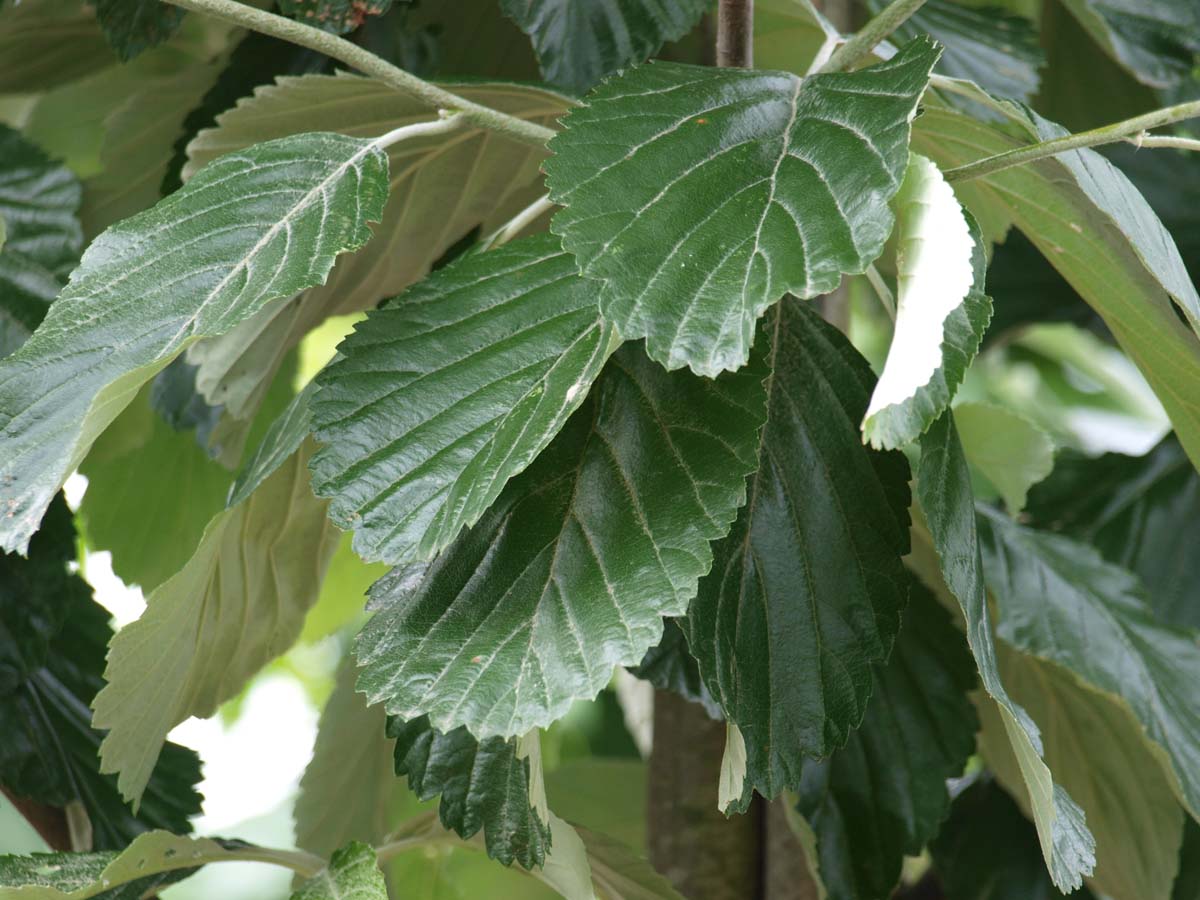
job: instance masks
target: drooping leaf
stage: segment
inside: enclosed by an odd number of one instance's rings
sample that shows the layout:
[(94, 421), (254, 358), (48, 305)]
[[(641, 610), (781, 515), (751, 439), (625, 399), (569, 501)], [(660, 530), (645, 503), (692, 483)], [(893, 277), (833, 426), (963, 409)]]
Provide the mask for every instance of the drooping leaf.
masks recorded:
[(158, 888), (188, 875), (207, 863), (229, 861), (270, 861), (278, 853), (238, 841), (183, 837), (163, 831), (154, 831), (138, 836), (123, 852), (55, 853), (0, 857), (0, 900), (86, 900), (93, 897), (105, 900), (137, 900)]
[(950, 403), (980, 345), (991, 314), (991, 302), (983, 292), (986, 270), (984, 242), (977, 224), (962, 208), (936, 166), (924, 157), (912, 153), (904, 183), (892, 203), (897, 213), (897, 272), (898, 288), (896, 322), (888, 356), (862, 425), (864, 439), (876, 447), (891, 449), (908, 444), (924, 432)]
[(1096, 547), (1107, 560), (1134, 572), (1145, 587), (1151, 607), (1164, 622), (1187, 627), (1200, 627), (1200, 555), (1195, 552), (1194, 536), (1200, 523), (1200, 478), (1174, 436), (1169, 436), (1145, 456), (1135, 457), (1112, 453), (1093, 459), (1079, 454), (1061, 454), (1050, 477), (1031, 490), (1028, 512), (1033, 525), (1072, 536)]
[(71, 280), (34, 336), (0, 365), (0, 541), (4, 550), (24, 550), (51, 497), (102, 431), (132, 399), (138, 388), (199, 337), (224, 333), (274, 299), (322, 282), (338, 253), (363, 245), (371, 234), (366, 222), (379, 219), (386, 194), (387, 157), (375, 142), (328, 134), (307, 134), (259, 145), (214, 162), (180, 191), (145, 212), (109, 229), (92, 243)]
[(970, 476), (951, 414), (945, 414), (920, 438), (921, 457), (917, 477), (917, 496), (924, 511), (932, 544), (948, 591), (957, 599), (965, 620), (966, 633), (987, 698), (984, 703), (993, 702), (1027, 788), (1042, 852), (1053, 882), (1062, 890), (1073, 891), (1095, 867), (1095, 842), (1087, 827), (1082, 809), (1060, 785), (1055, 784), (1043, 757), (1042, 739), (1035, 723), (1010, 697), (1001, 678), (984, 581)]
[(136, 816), (123, 803), (113, 778), (100, 774), (97, 752), (103, 735), (90, 727), (88, 708), (100, 686), (106, 648), (112, 633), (106, 612), (91, 600), (91, 587), (67, 567), (76, 557), (75, 534), (68, 508), (60, 496), (49, 509), (45, 528), (34, 537), (27, 560), (13, 555), (0, 557), (0, 733), (0, 782), (17, 795), (59, 807), (78, 801), (87, 812), (95, 848), (117, 850), (147, 828), (161, 827), (183, 832), (190, 831), (189, 816), (199, 813), (200, 799), (194, 788), (200, 777), (199, 761), (194, 752), (169, 743), (150, 780), (145, 804)]
[(122, 60), (129, 60), (140, 53), (165, 41), (179, 28), (184, 16), (184, 9), (157, 0), (95, 0), (96, 16), (109, 43)]
[(640, 67), (608, 81), (562, 121), (565, 129), (548, 144), (554, 154), (545, 164), (552, 199), (565, 206), (551, 224), (586, 276), (602, 282), (601, 311), (628, 338), (646, 337), (649, 356), (672, 369), (686, 365), (708, 376), (745, 364), (758, 317), (787, 291), (806, 299), (836, 288), (843, 273), (861, 273), (879, 254), (894, 222), (888, 203), (899, 188), (908, 159), (909, 124), (939, 50), (921, 38), (884, 63), (850, 73), (825, 74), (803, 79), (784, 73), (657, 64)]
[[(1120, 700), (1095, 690), (1058, 665), (1020, 653), (1001, 642), (998, 646), (1001, 671), (1007, 689), (1038, 724), (1044, 741), (1044, 756), (1056, 778), (1083, 809), (1096, 843), (1096, 868), (1087, 882), (1093, 889), (1116, 900), (1169, 900), (1178, 863), (1185, 816), (1176, 798), (1171, 779), (1156, 760), (1156, 751), (1134, 716)], [(1027, 794), (995, 704), (981, 704), (980, 751), (991, 770), (1027, 813), (1029, 809)]]
[(823, 761), (806, 760), (798, 795), (798, 810), (814, 830), (820, 874), (832, 900), (888, 897), (898, 882), (904, 856), (918, 855), (936, 834), (951, 805), (945, 781), (961, 775), (975, 747), (976, 718), (967, 694), (975, 682), (974, 664), (960, 632), (927, 589), (915, 588), (889, 661), (876, 669), (875, 685), (862, 725), (851, 733), (847, 744)]
[(685, 631), (708, 688), (746, 740), (748, 769), (741, 808), (749, 802), (751, 787), (768, 798), (800, 785), (806, 757), (827, 756), (860, 724), (871, 692), (874, 665), (888, 658), (911, 583), (900, 559), (908, 550), (909, 468), (902, 454), (864, 448), (857, 429), (874, 380), (868, 365), (847, 340), (803, 301), (788, 297), (767, 320), (773, 374), (767, 382), (768, 413), (759, 448), (759, 470), (747, 482), (748, 499), (728, 537), (714, 547), (714, 563), (687, 615)]
[(0, 218), (4, 224), (5, 237), (0, 246), (0, 358), (7, 356), (21, 346), (42, 320), (78, 259), (82, 244), (82, 236), (77, 214), (81, 197), (81, 188), (77, 179), (65, 166), (48, 158), (44, 152), (13, 129), (0, 124)]
[(280, 0), (280, 11), (302, 22), (336, 34), (343, 34), (361, 26), (369, 16), (381, 16), (391, 8), (392, 0)]
[(393, 774), (393, 742), (386, 737), (387, 719), (382, 707), (368, 707), (362, 696), (354, 690), (355, 670), (352, 660), (346, 659), (339, 669), (334, 689), (321, 716), (312, 758), (301, 780), (294, 811), (297, 846), (324, 858), (349, 841), (362, 841), (373, 845), (381, 843), (395, 824), (394, 810), (398, 808), (397, 796), (405, 784)]
[(1166, 753), (1162, 762), (1178, 781), (1182, 801), (1194, 815), (1200, 815), (1200, 697), (1191, 687), (1200, 676), (1200, 648), (1195, 631), (1157, 622), (1145, 601), (1142, 586), (1130, 572), (1103, 560), (1093, 548), (1063, 536), (1043, 533), (1020, 525), (993, 511), (981, 510), (979, 530), (988, 586), (997, 598), (997, 633), (1020, 651), (1059, 664), (1096, 689), (1125, 701), (1149, 737)]
[(553, 235), (537, 235), (480, 255), (471, 255), (433, 274), (367, 318), (339, 348), (340, 357), (320, 375), (313, 405), (314, 432), (324, 446), (313, 459), (314, 489), (331, 500), (331, 515), (340, 526), (356, 530), (355, 548), (363, 558), (402, 564), (433, 556), (482, 515), (509, 481), (532, 461), (580, 404), (620, 338), (597, 317), (593, 284), (577, 276), (574, 261)]
[(1160, 88), (1171, 87), (1192, 77), (1200, 57), (1200, 8), (1187, 0), (1064, 0), (1065, 6), (1104, 49), (1143, 83)]
[(1023, 510), (1029, 489), (1049, 475), (1054, 467), (1055, 446), (1049, 435), (1022, 416), (1004, 408), (974, 403), (964, 403), (954, 409), (955, 426), (967, 459), (998, 492), (1010, 514), (1015, 516)]
[[(1200, 325), (1200, 301), (1170, 235), (1128, 179), (1097, 153), (1085, 149), (1011, 168), (965, 183), (975, 187), (974, 210), (979, 218), (990, 209), (1008, 215), (1087, 302), (1100, 313), (1123, 349), (1136, 363), (1164, 405), (1189, 456), (1200, 460), (1200, 391), (1188, 386), (1200, 385), (1200, 339), (1193, 328)], [(964, 87), (973, 96), (1023, 131), (1023, 139), (931, 102), (914, 128), (913, 149), (932, 157), (944, 169), (1036, 141), (1058, 137), (1063, 130), (1028, 110)], [(1194, 327), (1180, 322), (1177, 308)]]
[(122, 793), (136, 803), (162, 741), (170, 729), (190, 716), (211, 716), (222, 702), (236, 695), (250, 676), (293, 644), (300, 633), (306, 612), (316, 600), (325, 570), (337, 542), (337, 532), (325, 516), (327, 504), (311, 495), (307, 464), (315, 446), (307, 435), (307, 394), (302, 394), (275, 424), (232, 487), (228, 505), (210, 521), (198, 548), (182, 569), (148, 596), (146, 612), (114, 638), (105, 675), (108, 683), (94, 703), (96, 727), (110, 730), (101, 748), (102, 770), (119, 773)]
[(700, 704), (711, 718), (723, 719), (723, 712), (703, 681), (698, 662), (689, 650), (686, 637), (678, 619), (670, 619), (665, 622), (663, 637), (657, 645), (648, 650), (638, 665), (630, 668), (630, 673), (637, 677), (648, 681), (660, 690), (671, 690), (689, 700)]
[(501, 8), (531, 39), (539, 60), (543, 78), (550, 83), (580, 94), (590, 89), (606, 75), (655, 55), (666, 41), (678, 39), (692, 29), (708, 7), (706, 0), (598, 0), (580, 4), (571, 0), (501, 0)]
[[(954, 799), (948, 819), (930, 848), (934, 866), (947, 896), (959, 900), (1057, 900), (1063, 896), (1048, 877), (1041, 855), (1035, 826), (1024, 817), (1017, 805), (994, 781), (984, 778), (975, 781)], [(1086, 887), (1070, 895), (1075, 900), (1093, 900), (1093, 895)]]
[(20, 4), (6, 3), (0, 23), (0, 94), (40, 92), (74, 80), (112, 64), (115, 58), (96, 22), (94, 9), (75, 0), (22, 0)]
[[(1037, 92), (1039, 84), (1038, 69), (1045, 64), (1045, 54), (1039, 45), (1037, 28), (1029, 19), (1011, 12), (1000, 4), (975, 8), (949, 0), (929, 0), (895, 31), (895, 38), (905, 41), (923, 33), (941, 43), (945, 49), (936, 70), (947, 76), (969, 80), (1000, 96), (1027, 101)], [(867, 0), (867, 7), (877, 15), (887, 4), (881, 0)]]
[(428, 713), (433, 726), (446, 732), (465, 724), (479, 737), (519, 735), (561, 717), (575, 699), (593, 697), (608, 683), (615, 665), (634, 665), (662, 638), (662, 617), (682, 615), (713, 560), (709, 542), (724, 535), (745, 497), (745, 477), (755, 464), (755, 448), (763, 411), (762, 362), (712, 382), (683, 372), (670, 376), (633, 345), (614, 354), (583, 405), (532, 465), (509, 484), (483, 518), (414, 579), (398, 568), (371, 591), (375, 615), (360, 635), (356, 652), (363, 668), (358, 684), (372, 702), (386, 702), (389, 713), (409, 720)]
[(333, 853), (327, 868), (301, 885), (291, 896), (291, 900), (388, 900), (387, 885), (379, 866), (375, 850), (369, 845), (355, 841)]
[(396, 776), (407, 776), (409, 785), (421, 801), (441, 796), (438, 814), (443, 825), (467, 840), (482, 830), (488, 855), (509, 866), (514, 860), (527, 869), (542, 865), (550, 845), (550, 825), (534, 807), (531, 785), (540, 784), (541, 773), (531, 771), (530, 761), (518, 753), (518, 740), (495, 737), (478, 741), (464, 726), (444, 734), (432, 728), (426, 716), (406, 722), (394, 717), (387, 721), (387, 735), (396, 739), (394, 754)]
[[(538, 167), (545, 152), (479, 128), (465, 127), (450, 136), (438, 135), (406, 139), (387, 148), (392, 189), (374, 240), (362, 252), (340, 259), (325, 285), (269, 307), (222, 338), (201, 342), (189, 350), (189, 357), (201, 366), (197, 386), (210, 402), (223, 404), (234, 419), (245, 419), (259, 403), (273, 373), (288, 350), (327, 316), (369, 309), (423, 276), (453, 245), (477, 227), (488, 234), (542, 194)], [(276, 138), (314, 127), (359, 138), (411, 124), (430, 120), (430, 112), (422, 104), (374, 80), (346, 75), (335, 77), (311, 75), (297, 78), (282, 78), (218, 117), (219, 127), (201, 132), (189, 147), (185, 179), (211, 160), (266, 139)], [(471, 100), (540, 124), (552, 124), (570, 102), (551, 91), (515, 85), (485, 83), (455, 86), (455, 91)]]

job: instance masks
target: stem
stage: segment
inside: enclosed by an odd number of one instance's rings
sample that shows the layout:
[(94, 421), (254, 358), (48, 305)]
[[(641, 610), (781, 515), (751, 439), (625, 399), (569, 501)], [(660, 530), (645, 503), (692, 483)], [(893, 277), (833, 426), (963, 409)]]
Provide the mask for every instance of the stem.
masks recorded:
[(887, 38), (925, 3), (925, 0), (894, 0), (876, 16), (867, 22), (862, 28), (837, 50), (821, 70), (822, 73), (845, 71), (867, 56), (879, 43)]
[(1011, 167), (1046, 158), (1068, 151), (1123, 141), (1153, 128), (1200, 116), (1200, 101), (1191, 101), (1162, 109), (1116, 123), (1015, 149), (948, 170), (943, 173), (948, 182), (963, 181), (995, 173)]
[(477, 104), (414, 76), (347, 40), (288, 18), (261, 10), (234, 0), (165, 0), (170, 4), (206, 15), (322, 53), (421, 101), (430, 107), (460, 114), (464, 120), (483, 128), (496, 131), (519, 141), (541, 147), (556, 133), (552, 129)]
[(872, 264), (866, 269), (866, 276), (869, 282), (885, 310), (894, 323), (896, 318), (896, 301), (891, 291), (876, 267)]
[(719, 0), (716, 50), (718, 67), (750, 68), (753, 63), (753, 0)]
[(1168, 136), (1151, 135), (1142, 133), (1126, 140), (1138, 148), (1172, 148), (1200, 152), (1200, 140), (1191, 138)]
[(442, 112), (438, 119), (432, 121), (415, 123), (399, 127), (375, 139), (375, 144), (381, 148), (386, 148), (405, 139), (447, 133), (458, 129), (466, 123), (461, 113), (456, 112), (446, 113)]

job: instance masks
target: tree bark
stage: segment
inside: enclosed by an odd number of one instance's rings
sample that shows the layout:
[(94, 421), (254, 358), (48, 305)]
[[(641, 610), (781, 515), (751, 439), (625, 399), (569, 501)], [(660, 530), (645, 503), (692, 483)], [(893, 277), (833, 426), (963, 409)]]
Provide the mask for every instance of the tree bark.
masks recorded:
[(648, 810), (648, 840), (651, 863), (689, 900), (752, 900), (762, 897), (761, 818), (757, 799), (748, 813), (727, 818), (717, 809), (717, 784), (725, 742), (725, 723), (712, 721), (700, 707), (669, 691), (655, 693), (654, 742), (650, 758)]

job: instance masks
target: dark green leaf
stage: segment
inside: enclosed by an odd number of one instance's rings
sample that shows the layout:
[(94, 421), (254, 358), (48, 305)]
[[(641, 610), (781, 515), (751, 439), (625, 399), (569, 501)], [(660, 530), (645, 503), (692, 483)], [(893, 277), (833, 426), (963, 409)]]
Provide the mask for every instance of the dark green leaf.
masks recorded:
[(815, 832), (819, 872), (832, 900), (888, 897), (899, 880), (904, 856), (918, 856), (939, 828), (951, 805), (945, 781), (961, 775), (974, 748), (978, 720), (966, 693), (975, 685), (975, 671), (970, 652), (950, 617), (926, 589), (915, 587), (889, 662), (876, 668), (875, 686), (862, 725), (851, 733), (848, 743), (826, 760), (805, 762), (797, 807)]
[(156, 0), (96, 0), (96, 14), (105, 35), (122, 60), (129, 60), (143, 51), (162, 43), (178, 29), (184, 16), (184, 9)]
[(1169, 436), (1144, 457), (1134, 457), (1111, 453), (1094, 459), (1075, 453), (1060, 455), (1051, 477), (1032, 490), (1027, 511), (1034, 525), (1069, 535), (1094, 546), (1111, 562), (1132, 570), (1145, 586), (1153, 611), (1167, 623), (1200, 628), (1200, 554), (1196, 554), (1195, 537), (1200, 527), (1200, 478), (1174, 436)]
[(281, 12), (309, 25), (337, 34), (342, 34), (361, 26), (368, 16), (379, 16), (387, 12), (393, 0), (278, 0)]
[(698, 662), (689, 650), (686, 637), (679, 619), (669, 619), (665, 621), (662, 640), (654, 647), (647, 651), (641, 662), (628, 670), (635, 676), (648, 681), (660, 690), (671, 690), (691, 701), (700, 704), (711, 718), (719, 720), (724, 717), (721, 707), (712, 696), (703, 680)]
[(920, 440), (921, 457), (917, 477), (917, 495), (926, 518), (929, 534), (947, 587), (957, 600), (964, 616), (968, 642), (975, 658), (984, 689), (994, 703), (1026, 786), (1044, 857), (1054, 883), (1064, 890), (1075, 890), (1095, 867), (1094, 839), (1087, 828), (1083, 811), (1061, 786), (1055, 784), (1043, 758), (1040, 732), (1026, 711), (1010, 698), (1001, 679), (983, 575), (970, 474), (950, 413), (944, 414)]
[(601, 281), (600, 308), (626, 338), (646, 337), (649, 356), (672, 369), (687, 365), (699, 374), (710, 375), (745, 364), (758, 317), (788, 290), (806, 299), (835, 289), (844, 273), (861, 273), (879, 254), (894, 222), (888, 203), (900, 186), (908, 160), (909, 124), (939, 52), (927, 39), (918, 39), (885, 63), (849, 73), (817, 75), (803, 80), (787, 73), (660, 64), (639, 67), (605, 83), (562, 120), (566, 129), (549, 142), (554, 155), (545, 162), (551, 198), (567, 207), (554, 216), (552, 227), (576, 258), (584, 275)]
[(146, 799), (137, 816), (126, 808), (117, 791), (115, 778), (99, 774), (98, 750), (103, 734), (90, 726), (90, 705), (101, 686), (107, 645), (112, 634), (106, 612), (91, 600), (91, 588), (67, 567), (75, 558), (75, 535), (67, 505), (59, 497), (49, 509), (45, 528), (34, 537), (27, 560), (13, 555), (0, 557), (0, 733), (0, 782), (16, 794), (59, 807), (78, 800), (87, 811), (92, 826), (94, 845), (99, 849), (122, 848), (138, 833), (157, 826), (180, 832), (190, 831), (189, 817), (199, 812), (200, 798), (193, 787), (200, 779), (199, 761), (194, 752), (169, 743), (150, 779)]
[(1167, 88), (1191, 78), (1200, 58), (1200, 8), (1191, 0), (1063, 0), (1064, 4), (1102, 47), (1141, 81), (1154, 87)]
[(314, 432), (324, 445), (312, 462), (314, 489), (331, 500), (331, 515), (341, 527), (356, 530), (355, 549), (363, 558), (402, 564), (433, 556), (482, 515), (507, 483), (537, 456), (581, 403), (620, 338), (596, 316), (595, 285), (577, 276), (574, 261), (553, 235), (537, 235), (480, 255), (470, 255), (431, 275), (359, 324), (339, 348), (340, 356), (317, 378), (319, 389), (313, 401)]
[[(934, 867), (941, 881), (945, 896), (954, 900), (1054, 900), (1063, 896), (1049, 879), (1040, 853), (1036, 828), (1022, 814), (1016, 803), (993, 780), (980, 779), (965, 789), (954, 799), (949, 817), (931, 848)], [(1070, 895), (1077, 900), (1094, 900), (1091, 892), (1084, 888)]]
[(1156, 622), (1137, 579), (1127, 570), (1103, 561), (1095, 549), (1073, 540), (1023, 527), (997, 512), (981, 510), (979, 530), (988, 586), (997, 599), (999, 635), (1019, 650), (1063, 666), (1097, 689), (1126, 701), (1148, 736), (1162, 748), (1180, 785), (1183, 802), (1196, 815), (1200, 815), (1200, 695), (1192, 688), (1200, 679), (1200, 646), (1194, 631)]
[(594, 697), (608, 682), (615, 665), (634, 665), (662, 638), (662, 617), (682, 615), (713, 560), (709, 542), (724, 535), (745, 497), (745, 476), (754, 468), (757, 434), (763, 414), (762, 362), (712, 382), (683, 372), (671, 376), (647, 359), (638, 346), (626, 346), (613, 356), (583, 405), (529, 469), (512, 481), (481, 520), (414, 578), (399, 568), (372, 589), (374, 616), (359, 636), (360, 687), (372, 702), (385, 702), (390, 713), (410, 720), (427, 713), (439, 731), (466, 725), (479, 737), (519, 735), (562, 716), (575, 699)]
[(317, 132), (271, 142), (217, 160), (175, 194), (146, 211), (111, 228), (92, 243), (71, 280), (34, 336), (0, 366), (0, 548), (23, 550), (54, 493), (103, 430), (133, 398), (138, 388), (198, 338), (225, 333), (275, 299), (323, 282), (338, 253), (361, 246), (372, 235), (367, 223), (380, 218), (387, 192), (387, 156), (376, 142)]
[(1180, 867), (1172, 895), (1172, 900), (1197, 900), (1200, 896), (1200, 823), (1190, 818), (1186, 821), (1183, 844), (1180, 850)]
[(531, 761), (518, 755), (518, 739), (489, 738), (479, 741), (462, 726), (444, 734), (434, 730), (425, 716), (408, 722), (393, 717), (388, 720), (388, 736), (395, 738), (395, 774), (407, 775), (410, 787), (422, 801), (441, 795), (439, 814), (442, 824), (467, 840), (482, 830), (488, 854), (508, 866), (515, 860), (527, 869), (542, 865), (550, 845), (549, 822), (543, 822), (531, 801)]
[(81, 199), (81, 187), (75, 176), (63, 165), (50, 160), (38, 147), (7, 126), (0, 124), (0, 214), (6, 234), (0, 245), (0, 359), (15, 351), (39, 325), (78, 259), (82, 244), (82, 236), (77, 214)]
[(303, 883), (291, 896), (291, 900), (389, 900), (387, 886), (374, 849), (369, 845), (359, 842), (353, 842), (334, 853), (327, 868), (316, 876)]
[(767, 381), (768, 419), (761, 435), (758, 472), (747, 481), (748, 501), (728, 537), (714, 547), (714, 563), (689, 611), (685, 629), (707, 686), (745, 738), (747, 770), (742, 806), (749, 802), (751, 787), (771, 799), (786, 787), (799, 788), (805, 756), (824, 756), (845, 742), (849, 731), (862, 721), (872, 686), (873, 666), (888, 658), (911, 582), (900, 560), (908, 550), (909, 467), (902, 454), (864, 448), (858, 429), (874, 381), (868, 365), (847, 340), (804, 302), (788, 297), (767, 321), (773, 376)]
[(593, 0), (581, 3), (574, 0), (501, 0), (501, 8), (532, 39), (544, 79), (550, 83), (583, 94), (609, 73), (654, 56), (666, 41), (680, 38), (694, 27), (709, 5), (707, 0)]

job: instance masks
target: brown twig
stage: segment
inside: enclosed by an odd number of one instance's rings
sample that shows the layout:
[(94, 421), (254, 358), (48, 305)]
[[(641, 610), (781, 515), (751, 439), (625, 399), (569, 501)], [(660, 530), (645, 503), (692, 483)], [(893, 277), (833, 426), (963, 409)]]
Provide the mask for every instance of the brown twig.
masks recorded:
[(720, 0), (718, 10), (717, 43), (717, 66), (722, 67), (750, 68), (753, 64), (753, 0)]

